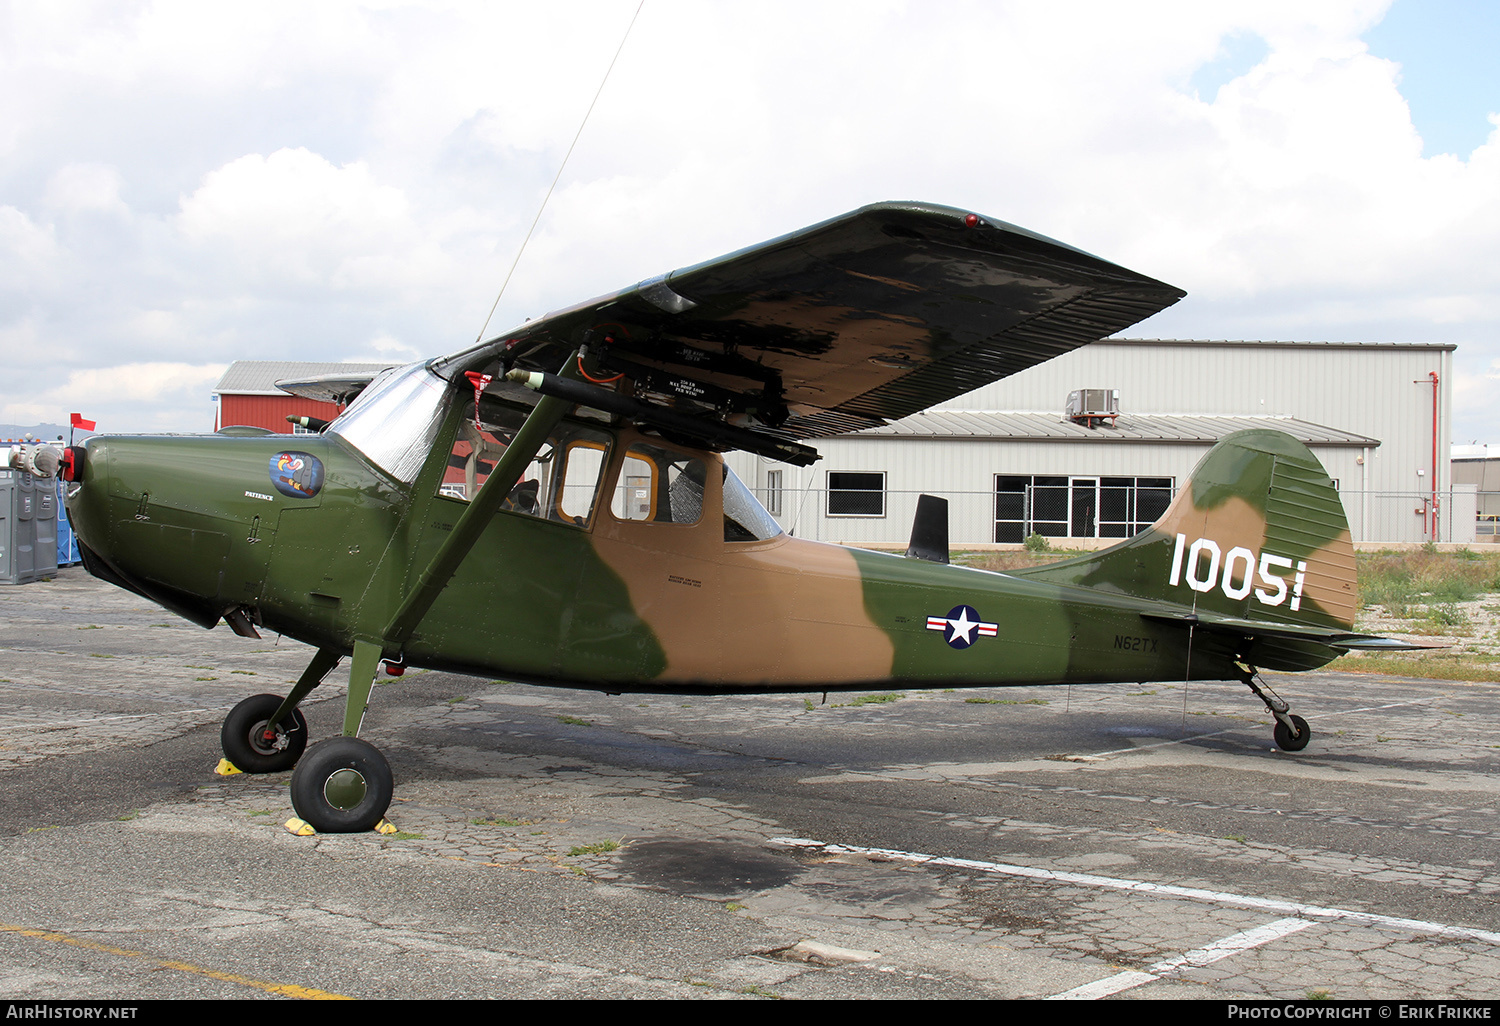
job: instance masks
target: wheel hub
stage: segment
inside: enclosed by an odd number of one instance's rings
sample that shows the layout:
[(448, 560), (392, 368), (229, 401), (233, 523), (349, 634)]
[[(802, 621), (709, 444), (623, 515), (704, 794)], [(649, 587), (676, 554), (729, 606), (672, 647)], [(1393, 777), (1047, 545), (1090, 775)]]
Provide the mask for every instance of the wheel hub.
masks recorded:
[(367, 791), (366, 779), (359, 771), (351, 768), (342, 768), (330, 774), (323, 786), (324, 797), (332, 807), (346, 811), (356, 808), (365, 798)]
[(269, 721), (261, 721), (250, 732), (249, 740), (252, 748), (264, 755), (271, 755), (286, 750), (290, 742), (287, 733), (270, 726)]

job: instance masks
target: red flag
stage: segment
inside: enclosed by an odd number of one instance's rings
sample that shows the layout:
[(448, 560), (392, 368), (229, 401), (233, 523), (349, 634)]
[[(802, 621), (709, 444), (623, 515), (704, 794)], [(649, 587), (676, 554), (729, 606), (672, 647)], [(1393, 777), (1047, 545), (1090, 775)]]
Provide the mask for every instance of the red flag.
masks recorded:
[(96, 422), (91, 420), (86, 420), (78, 413), (71, 413), (71, 427), (88, 431), (94, 431), (96, 427)]

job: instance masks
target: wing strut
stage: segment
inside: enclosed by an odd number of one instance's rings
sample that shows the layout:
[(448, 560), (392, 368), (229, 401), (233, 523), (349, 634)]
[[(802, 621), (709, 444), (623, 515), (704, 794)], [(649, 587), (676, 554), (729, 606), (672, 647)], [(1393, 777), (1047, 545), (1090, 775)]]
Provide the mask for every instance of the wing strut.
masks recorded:
[[(549, 434), (574, 403), (543, 394), (491, 472), (436, 553), (383, 632), (383, 640), (387, 648), (399, 651), (445, 587), (548, 438)], [(575, 354), (568, 357), (558, 377), (573, 378), (577, 373)]]

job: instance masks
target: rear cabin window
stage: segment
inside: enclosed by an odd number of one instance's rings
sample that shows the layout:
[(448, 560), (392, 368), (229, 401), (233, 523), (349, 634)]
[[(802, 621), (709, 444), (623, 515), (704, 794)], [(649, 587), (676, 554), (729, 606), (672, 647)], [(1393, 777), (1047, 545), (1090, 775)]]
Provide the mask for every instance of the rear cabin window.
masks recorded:
[(701, 520), (706, 469), (704, 461), (698, 458), (644, 443), (636, 443), (627, 451), (612, 500), (611, 511), (619, 520), (677, 524), (694, 524)]

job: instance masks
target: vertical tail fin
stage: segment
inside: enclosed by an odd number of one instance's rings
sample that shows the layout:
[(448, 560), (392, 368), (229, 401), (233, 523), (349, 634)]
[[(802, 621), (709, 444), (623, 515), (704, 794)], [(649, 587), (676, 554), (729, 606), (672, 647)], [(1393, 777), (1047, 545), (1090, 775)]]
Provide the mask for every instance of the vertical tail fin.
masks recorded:
[(1347, 521), (1336, 489), (1316, 457), (1301, 442), (1279, 431), (1257, 429), (1226, 436), (1205, 455), (1163, 516), (1141, 535), (1096, 554), (1021, 572), (1031, 578), (1163, 601), (1198, 611), (1237, 618), (1350, 630), (1357, 607), (1355, 559)]

